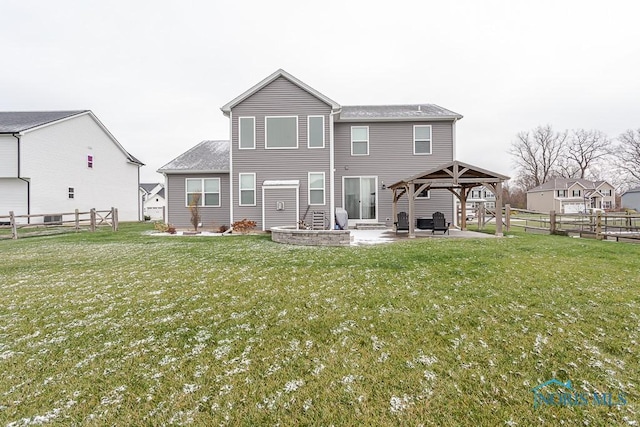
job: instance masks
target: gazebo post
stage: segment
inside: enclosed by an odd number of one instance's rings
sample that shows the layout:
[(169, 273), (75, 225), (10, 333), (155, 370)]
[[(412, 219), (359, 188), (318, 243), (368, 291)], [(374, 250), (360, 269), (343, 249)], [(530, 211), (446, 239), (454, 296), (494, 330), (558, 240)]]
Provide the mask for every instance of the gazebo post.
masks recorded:
[(495, 212), (496, 224), (496, 231), (495, 235), (501, 237), (503, 236), (503, 224), (502, 220), (503, 218), (502, 213), (503, 203), (502, 186), (502, 182), (498, 181), (495, 186), (496, 195), (496, 208)]
[(397, 199), (398, 201), (397, 194), (397, 188), (393, 188), (392, 195), (392, 220), (394, 224), (394, 226), (397, 221)]
[(415, 187), (413, 181), (409, 181), (408, 185), (409, 211), (408, 215), (409, 217), (409, 238), (415, 238), (415, 214), (414, 199)]

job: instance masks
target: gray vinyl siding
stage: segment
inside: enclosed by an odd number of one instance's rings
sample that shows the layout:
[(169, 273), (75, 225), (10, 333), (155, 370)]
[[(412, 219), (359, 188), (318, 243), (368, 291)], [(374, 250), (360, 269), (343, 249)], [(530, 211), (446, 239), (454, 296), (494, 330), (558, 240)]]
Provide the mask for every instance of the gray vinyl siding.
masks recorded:
[[(266, 180), (298, 180), (300, 184), (300, 216), (305, 213), (308, 203), (308, 172), (324, 172), (326, 184), (325, 192), (328, 210), (329, 178), (329, 128), (331, 107), (322, 101), (283, 77), (279, 77), (271, 83), (244, 100), (231, 110), (231, 139), (233, 166), (233, 214), (235, 220), (245, 218), (256, 221), (258, 229), (262, 229), (262, 183)], [(298, 149), (265, 149), (265, 116), (298, 116)], [(238, 117), (256, 117), (256, 148), (252, 150), (238, 150)], [(238, 179), (240, 173), (256, 173), (256, 206), (239, 206), (238, 199), (239, 192)], [(324, 116), (325, 148), (307, 149), (308, 138), (307, 133), (307, 119), (309, 115)], [(323, 206), (314, 206), (311, 210), (322, 210)]]
[(633, 209), (640, 212), (640, 192), (629, 192), (622, 195), (622, 208), (628, 208)]
[[(362, 176), (378, 176), (378, 222), (384, 222), (389, 226), (393, 226), (392, 211), (392, 190), (382, 190), (382, 183), (388, 186), (400, 180), (449, 162), (453, 161), (453, 121), (415, 122), (408, 122), (347, 123), (343, 122), (335, 123), (335, 198), (337, 207), (343, 206), (343, 177)], [(436, 210), (444, 213), (447, 221), (453, 222), (453, 195), (448, 190), (431, 190), (430, 199), (416, 199), (416, 217), (430, 217)], [(413, 155), (413, 125), (432, 125), (432, 155)], [(369, 126), (369, 156), (351, 156), (351, 126)], [(404, 196), (398, 201), (398, 211), (408, 211), (408, 198)]]
[[(298, 220), (296, 213), (296, 188), (267, 188), (264, 190), (265, 196), (265, 221), (267, 230), (272, 227), (283, 226), (295, 226)], [(276, 208), (278, 202), (284, 202), (284, 210), (278, 211)]]
[(216, 174), (167, 174), (166, 197), (168, 217), (166, 221), (179, 229), (192, 229), (190, 209), (186, 206), (186, 178), (220, 178), (220, 207), (214, 207), (200, 206), (199, 212), (203, 226), (202, 229), (206, 231), (215, 231), (222, 225), (230, 226), (229, 213), (229, 175), (224, 173)]

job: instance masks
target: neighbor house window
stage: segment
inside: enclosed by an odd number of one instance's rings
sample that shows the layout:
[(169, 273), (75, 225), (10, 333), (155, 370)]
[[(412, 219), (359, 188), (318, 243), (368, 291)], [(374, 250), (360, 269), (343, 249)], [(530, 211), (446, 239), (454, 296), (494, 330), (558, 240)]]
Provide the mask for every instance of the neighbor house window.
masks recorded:
[(89, 168), (93, 168), (93, 157), (92, 155), (88, 155), (87, 158), (87, 167)]
[(581, 191), (579, 190), (572, 190), (572, 197), (580, 197), (581, 195)]
[(365, 126), (358, 127), (354, 126), (355, 127), (351, 127), (351, 155), (369, 155), (369, 128)]
[(239, 131), (238, 135), (239, 145), (239, 149), (255, 149), (255, 117), (239, 117)]
[(298, 116), (284, 116), (282, 117), (265, 117), (265, 136), (266, 134), (265, 147), (268, 149), (285, 149), (298, 148)]
[(74, 199), (75, 193), (74, 189), (73, 187), (69, 187), (68, 190), (68, 198), (70, 199)]
[[(430, 190), (429, 188), (425, 188), (419, 193), (414, 196), (418, 199), (429, 199), (430, 197)], [(415, 187), (414, 191), (416, 191), (419, 189), (420, 185), (415, 185)]]
[(255, 173), (239, 173), (239, 185), (240, 195), (239, 206), (256, 206), (255, 192), (256, 182), (256, 177)]
[(605, 209), (611, 209), (612, 207), (612, 202), (610, 201), (602, 201), (602, 208)]
[(308, 197), (310, 205), (325, 205), (325, 176), (324, 172), (314, 173), (310, 172), (308, 175), (309, 189), (309, 193)]
[(308, 116), (308, 148), (324, 148), (325, 141), (324, 140), (325, 133), (324, 132), (324, 116)]
[(216, 207), (220, 207), (220, 178), (188, 178), (186, 181), (186, 205), (190, 207), (193, 203), (198, 206)]
[(471, 194), (471, 198), (474, 199), (480, 199), (481, 197), (481, 191), (479, 190), (472, 190)]
[(557, 196), (560, 197), (567, 197), (567, 190), (557, 190)]
[(610, 189), (606, 189), (608, 190), (601, 190), (601, 193), (605, 196), (612, 196), (612, 190)]
[(431, 154), (432, 150), (432, 129), (430, 125), (416, 125), (412, 128), (414, 129), (414, 155), (426, 155)]

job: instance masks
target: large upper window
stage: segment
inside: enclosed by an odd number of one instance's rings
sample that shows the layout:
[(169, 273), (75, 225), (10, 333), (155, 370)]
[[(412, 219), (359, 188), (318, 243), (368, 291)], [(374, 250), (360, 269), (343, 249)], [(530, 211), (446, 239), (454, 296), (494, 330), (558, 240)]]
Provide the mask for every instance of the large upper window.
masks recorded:
[(569, 190), (557, 190), (557, 197), (567, 197), (567, 191)]
[(351, 129), (351, 155), (369, 155), (369, 128), (366, 126), (352, 126)]
[(255, 149), (255, 117), (239, 117), (239, 149)]
[(186, 205), (190, 207), (193, 203), (198, 206), (220, 207), (220, 178), (188, 178), (186, 181)]
[(256, 182), (256, 177), (255, 173), (239, 173), (239, 185), (240, 195), (239, 206), (255, 206), (256, 204), (255, 194)]
[(432, 129), (430, 125), (414, 125), (414, 155), (426, 155), (431, 154), (432, 150)]
[(265, 147), (268, 149), (283, 149), (298, 148), (298, 120), (297, 116), (285, 116), (281, 117), (265, 117), (265, 136), (266, 134)]
[(311, 172), (308, 174), (309, 190), (309, 194), (308, 199), (309, 201), (309, 205), (325, 205), (325, 176), (324, 172), (320, 172), (316, 173)]
[(574, 190), (576, 189), (572, 190), (572, 197), (580, 197), (581, 195), (581, 190)]
[(324, 130), (324, 116), (308, 116), (308, 148), (323, 148), (325, 143), (324, 138), (325, 135)]

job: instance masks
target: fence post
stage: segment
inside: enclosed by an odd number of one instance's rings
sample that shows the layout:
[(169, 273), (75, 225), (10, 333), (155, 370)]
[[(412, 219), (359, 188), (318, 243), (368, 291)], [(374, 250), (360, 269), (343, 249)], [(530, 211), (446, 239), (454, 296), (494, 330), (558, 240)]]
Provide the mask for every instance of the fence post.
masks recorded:
[(549, 215), (550, 221), (550, 234), (555, 234), (556, 230), (556, 213), (553, 209), (551, 212), (550, 210), (550, 217)]
[(478, 226), (479, 230), (483, 230), (484, 229), (485, 221), (485, 208), (484, 204), (482, 204), (477, 208), (478, 214), (477, 212), (478, 218)]
[(18, 239), (17, 227), (16, 226), (14, 211), (10, 211), (9, 213), (10, 219), (11, 231), (12, 235), (12, 239), (14, 240)]
[(602, 230), (602, 218), (601, 213), (599, 210), (596, 215), (596, 222), (595, 227), (596, 239), (601, 240), (603, 239)]
[(510, 205), (510, 204), (506, 204), (505, 207), (505, 217), (506, 227), (506, 231), (510, 231), (511, 210)]
[(80, 215), (79, 213), (79, 209), (75, 209), (75, 228), (76, 232), (78, 232), (80, 228), (79, 224), (80, 218), (79, 220)]
[(96, 212), (95, 208), (92, 208), (90, 211), (90, 230), (91, 232), (95, 232), (96, 228)]
[(117, 208), (113, 207), (111, 208), (112, 224), (112, 231), (114, 232), (118, 231), (118, 212)]

